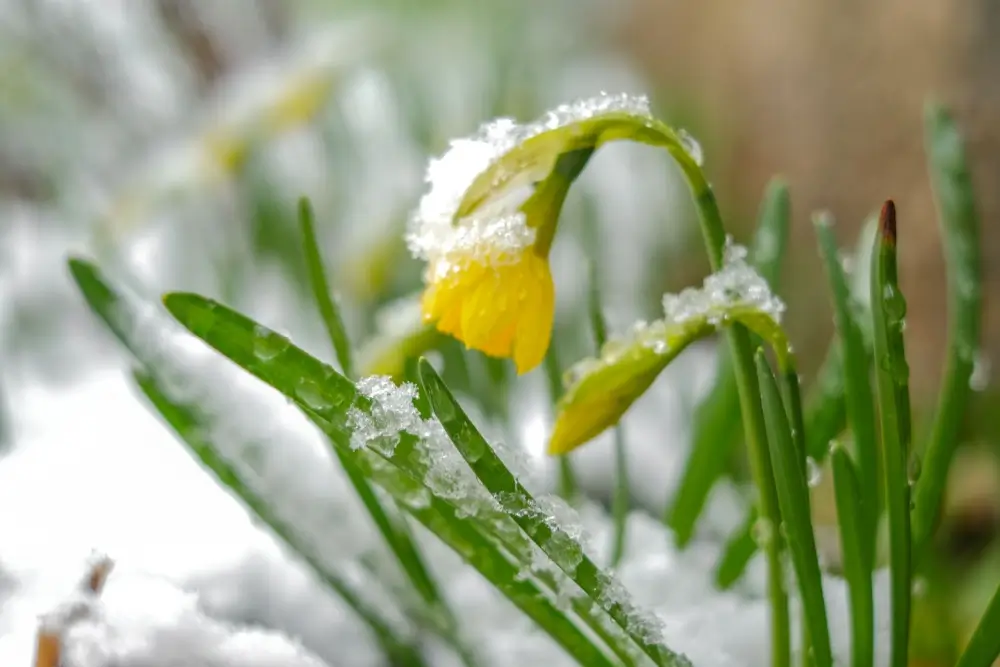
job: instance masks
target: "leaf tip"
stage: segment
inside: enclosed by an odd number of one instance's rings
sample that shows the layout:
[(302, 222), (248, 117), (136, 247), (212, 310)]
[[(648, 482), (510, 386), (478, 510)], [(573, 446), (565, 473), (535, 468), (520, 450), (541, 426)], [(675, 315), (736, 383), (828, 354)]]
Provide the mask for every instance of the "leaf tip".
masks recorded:
[(893, 199), (889, 199), (883, 204), (879, 218), (879, 228), (882, 239), (889, 244), (895, 245), (897, 236), (896, 213), (895, 205)]

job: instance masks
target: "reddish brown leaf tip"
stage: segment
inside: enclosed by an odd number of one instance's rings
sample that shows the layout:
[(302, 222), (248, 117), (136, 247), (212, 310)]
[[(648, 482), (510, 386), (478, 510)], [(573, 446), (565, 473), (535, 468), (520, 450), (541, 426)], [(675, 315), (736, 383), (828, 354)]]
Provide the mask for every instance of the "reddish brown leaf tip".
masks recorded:
[(895, 244), (896, 240), (896, 211), (894, 203), (890, 198), (883, 205), (879, 220), (880, 231), (883, 238), (890, 243)]

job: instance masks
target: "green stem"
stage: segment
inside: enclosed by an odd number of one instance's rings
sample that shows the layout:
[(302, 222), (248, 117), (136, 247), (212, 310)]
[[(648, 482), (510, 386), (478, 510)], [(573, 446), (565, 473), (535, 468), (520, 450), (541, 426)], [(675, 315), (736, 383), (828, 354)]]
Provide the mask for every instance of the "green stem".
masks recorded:
[(880, 417), (885, 505), (888, 517), (891, 594), (891, 667), (907, 667), (911, 595), (910, 491), (908, 482), (907, 463), (911, 429), (908, 385), (908, 368), (905, 356), (902, 331), (906, 305), (897, 283), (896, 249), (896, 219), (894, 203), (890, 199), (883, 207), (872, 259), (871, 291), (877, 388)]
[[(628, 464), (623, 427), (619, 422), (614, 429), (614, 456), (615, 466), (614, 489), (612, 499), (612, 514), (614, 529), (610, 562), (612, 567), (616, 567), (620, 562), (624, 552), (630, 498), (628, 474)], [(607, 340), (607, 325), (603, 311), (600, 288), (600, 273), (597, 259), (600, 249), (597, 237), (597, 224), (592, 215), (587, 215), (584, 227), (584, 241), (588, 250), (589, 262), (589, 315), (596, 353), (598, 357)]]
[[(749, 451), (752, 476), (758, 491), (761, 518), (771, 525), (772, 539), (766, 541), (764, 546), (768, 567), (768, 592), (771, 614), (772, 666), (777, 667), (788, 667), (790, 663), (790, 624), (787, 593), (784, 586), (784, 569), (781, 556), (781, 542), (777, 531), (781, 523), (773, 471), (766, 444), (767, 440), (754, 359), (748, 330), (741, 324), (730, 326), (726, 334), (733, 359), (746, 440)], [(701, 231), (712, 271), (721, 271), (726, 234), (714, 193), (697, 164), (688, 157), (672, 153), (680, 165), (695, 199)]]
[[(557, 402), (562, 392), (562, 384), (561, 369), (557, 350), (555, 345), (551, 345), (543, 363), (549, 390), (550, 397), (553, 404)], [(578, 492), (578, 485), (568, 453), (558, 457), (559, 467), (559, 495), (572, 504), (576, 500)]]

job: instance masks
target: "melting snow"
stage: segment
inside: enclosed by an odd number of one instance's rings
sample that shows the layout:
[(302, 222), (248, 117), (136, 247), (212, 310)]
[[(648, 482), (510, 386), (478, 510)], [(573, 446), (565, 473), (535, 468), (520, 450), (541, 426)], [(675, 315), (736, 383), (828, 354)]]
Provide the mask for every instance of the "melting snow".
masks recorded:
[(645, 96), (603, 94), (559, 106), (533, 122), (523, 125), (510, 118), (500, 118), (485, 124), (471, 137), (451, 141), (449, 148), (442, 156), (430, 160), (425, 177), (429, 187), (411, 220), (407, 241), (413, 256), (428, 261), (438, 275), (449, 270), (456, 261), (473, 258), (489, 266), (506, 261), (534, 243), (536, 231), (528, 226), (520, 207), (531, 193), (532, 181), (545, 177), (552, 164), (544, 165), (545, 173), (531, 174), (519, 181), (528, 185), (513, 188), (492, 198), (470, 216), (455, 223), (454, 219), (465, 193), (477, 177), (518, 144), (536, 135), (610, 112), (626, 112), (641, 116), (649, 116), (649, 102)]

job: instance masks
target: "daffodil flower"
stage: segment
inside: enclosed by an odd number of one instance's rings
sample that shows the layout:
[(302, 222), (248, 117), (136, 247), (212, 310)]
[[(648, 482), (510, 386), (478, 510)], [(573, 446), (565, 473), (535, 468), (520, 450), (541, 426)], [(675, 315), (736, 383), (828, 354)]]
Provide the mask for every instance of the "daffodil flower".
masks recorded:
[(467, 347), (479, 350), (490, 356), (513, 358), (519, 373), (530, 371), (542, 361), (549, 344), (553, 322), (555, 293), (547, 256), (529, 246), (502, 264), (488, 265), (474, 257), (442, 269), (432, 268), (431, 274), (439, 274), (429, 284), (422, 301), (425, 318), (436, 322), (439, 330), (464, 342)]
[(745, 260), (747, 250), (730, 242), (726, 245), (723, 270), (707, 277), (701, 288), (689, 288), (678, 295), (664, 295), (664, 318), (648, 324), (638, 323), (629, 335), (609, 340), (598, 358), (585, 359), (573, 366), (566, 374), (567, 391), (558, 403), (556, 419), (548, 448), (549, 454), (564, 454), (595, 437), (618, 422), (629, 408), (651, 385), (668, 364), (690, 344), (732, 323), (740, 323), (756, 333), (773, 348), (782, 371), (795, 373), (793, 353), (780, 325), (781, 315), (785, 307), (782, 301), (770, 291), (766, 281)]

